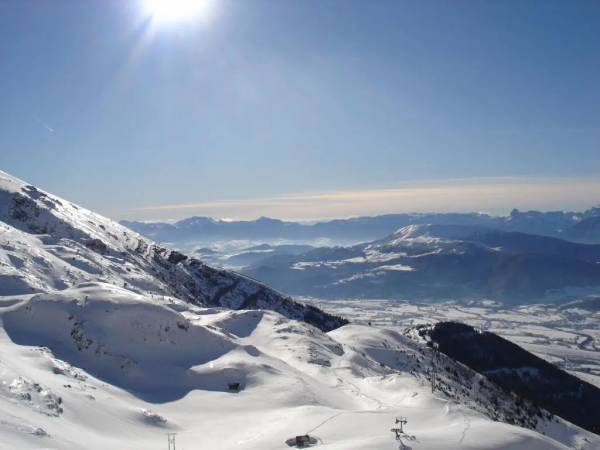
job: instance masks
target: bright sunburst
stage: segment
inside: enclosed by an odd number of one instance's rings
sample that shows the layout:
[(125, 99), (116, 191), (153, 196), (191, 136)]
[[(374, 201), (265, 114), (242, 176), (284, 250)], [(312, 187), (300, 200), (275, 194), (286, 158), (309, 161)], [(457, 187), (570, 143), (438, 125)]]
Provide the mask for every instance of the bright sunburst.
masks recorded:
[(162, 21), (179, 21), (197, 19), (208, 19), (213, 11), (214, 5), (214, 0), (144, 0), (145, 7), (147, 11), (154, 19)]

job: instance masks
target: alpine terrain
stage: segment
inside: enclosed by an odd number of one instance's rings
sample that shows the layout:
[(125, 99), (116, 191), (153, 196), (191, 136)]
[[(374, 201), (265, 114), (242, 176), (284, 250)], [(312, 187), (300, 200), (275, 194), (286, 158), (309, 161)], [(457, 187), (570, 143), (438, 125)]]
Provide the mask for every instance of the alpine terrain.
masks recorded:
[[(437, 352), (419, 329), (395, 330), (356, 324), (296, 301), (248, 277), (207, 266), (198, 260), (162, 247), (116, 223), (0, 171), (0, 448), (105, 449), (165, 449), (168, 433), (175, 433), (178, 448), (275, 450), (297, 446), (315, 446), (333, 450), (416, 449), (600, 449), (600, 437), (573, 424), (497, 383), (494, 379), (452, 359), (452, 353)], [(390, 272), (409, 272), (415, 266), (394, 261), (383, 243), (342, 258), (384, 259)], [(397, 239), (417, 238), (405, 230)], [(311, 266), (298, 261), (297, 273)]]

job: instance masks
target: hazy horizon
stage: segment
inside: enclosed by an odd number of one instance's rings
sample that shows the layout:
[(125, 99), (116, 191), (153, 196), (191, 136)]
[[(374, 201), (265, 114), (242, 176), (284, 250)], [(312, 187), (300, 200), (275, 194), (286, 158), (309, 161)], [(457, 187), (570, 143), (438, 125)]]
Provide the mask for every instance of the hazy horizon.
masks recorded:
[(311, 222), (354, 217), (409, 213), (455, 213), (478, 212), (493, 215), (507, 215), (512, 209), (548, 211), (582, 211), (600, 205), (600, 179), (535, 179), (495, 178), (483, 179), (449, 180), (425, 183), (408, 183), (398, 188), (393, 188), (352, 191), (310, 192), (275, 197), (230, 199), (201, 203), (184, 203), (146, 206), (121, 214), (118, 220), (135, 220), (151, 222), (175, 221), (194, 216), (201, 216), (224, 220), (254, 220), (261, 217), (266, 217), (290, 221)]

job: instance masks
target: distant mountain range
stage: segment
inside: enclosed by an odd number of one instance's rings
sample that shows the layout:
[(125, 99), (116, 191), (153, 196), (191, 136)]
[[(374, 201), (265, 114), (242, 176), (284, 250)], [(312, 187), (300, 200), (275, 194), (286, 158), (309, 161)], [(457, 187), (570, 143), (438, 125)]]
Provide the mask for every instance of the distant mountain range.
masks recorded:
[[(226, 221), (197, 217), (174, 223), (121, 222), (127, 226), (149, 237), (165, 242), (174, 247), (196, 248), (189, 243), (200, 242), (206, 245), (216, 241), (267, 242), (271, 244), (252, 245), (227, 251), (205, 247), (194, 250), (199, 258), (215, 265), (236, 270), (290, 294), (330, 298), (395, 298), (437, 300), (485, 298), (516, 303), (544, 300), (570, 300), (580, 294), (600, 294), (600, 208), (593, 208), (583, 212), (546, 212), (513, 210), (509, 216), (494, 216), (476, 213), (432, 214), (400, 214), (344, 219), (308, 224), (264, 218), (253, 221)], [(325, 239), (344, 246), (308, 246), (319, 239)]]
[(120, 221), (127, 227), (157, 241), (175, 243), (224, 239), (278, 239), (301, 240), (325, 238), (340, 242), (349, 241), (369, 241), (381, 238), (392, 233), (405, 226), (422, 224), (480, 226), (506, 231), (511, 231), (555, 237), (585, 243), (600, 243), (600, 208), (593, 208), (583, 212), (565, 212), (561, 211), (549, 212), (529, 211), (525, 212), (514, 210), (507, 216), (493, 216), (486, 214), (476, 213), (393, 214), (370, 217), (339, 219), (311, 224), (285, 221), (263, 217), (252, 221), (226, 221), (203, 217), (193, 217), (173, 223)]
[(569, 299), (575, 294), (600, 293), (600, 245), (579, 244), (551, 237), (495, 230), (487, 227), (458, 225), (410, 225), (383, 239), (355, 246), (318, 248), (300, 255), (274, 255), (245, 268), (243, 272), (288, 293), (326, 298), (393, 298), (430, 300), (488, 298), (513, 303), (522, 303), (547, 299)]

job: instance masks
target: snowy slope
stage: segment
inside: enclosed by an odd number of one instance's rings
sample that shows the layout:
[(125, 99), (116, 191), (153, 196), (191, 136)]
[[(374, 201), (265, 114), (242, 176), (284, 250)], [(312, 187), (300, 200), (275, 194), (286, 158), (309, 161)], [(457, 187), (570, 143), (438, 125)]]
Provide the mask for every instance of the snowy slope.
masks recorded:
[[(165, 250), (104, 218), (1, 174), (0, 199), (0, 449), (165, 449), (166, 432), (176, 432), (179, 449), (203, 448), (273, 450), (287, 448), (286, 440), (307, 432), (316, 438), (319, 447), (335, 450), (381, 450), (398, 448), (390, 430), (397, 415), (409, 418), (403, 442), (413, 449), (553, 449), (591, 449), (600, 447), (600, 438), (521, 402), (450, 359), (433, 361), (428, 348), (398, 333), (384, 329), (342, 324), (339, 319), (290, 300), (261, 284), (229, 272), (216, 270), (178, 253)], [(433, 365), (441, 371), (433, 394), (430, 384)]]
[(325, 330), (330, 330), (345, 323), (338, 318), (332, 317), (314, 308), (296, 302), (251, 279), (226, 271), (214, 269), (195, 259), (161, 247), (112, 221), (38, 189), (0, 171), (0, 296), (59, 290), (84, 282), (104, 282), (124, 287), (138, 294), (169, 295), (197, 304), (239, 309), (248, 308), (273, 309), (291, 318), (307, 321)]
[[(396, 416), (408, 417), (406, 443), (415, 449), (489, 448), (536, 449), (598, 448), (600, 439), (567, 423), (535, 418), (535, 427), (546, 434), (489, 419), (488, 398), (491, 394), (500, 399), (496, 419), (505, 419), (516, 408), (513, 400), (489, 383), (466, 389), (463, 381), (452, 381), (452, 375), (439, 377), (449, 393), (439, 390), (432, 394), (429, 385), (430, 358), (426, 349), (395, 332), (351, 324), (326, 334), (313, 327), (268, 311), (236, 311), (195, 307), (172, 298), (158, 302), (109, 285), (90, 283), (58, 293), (3, 298), (0, 308), (0, 448), (117, 449), (164, 448), (165, 432), (177, 432), (179, 448), (243, 449), (284, 449), (286, 439), (307, 432), (316, 437), (324, 448), (343, 450), (397, 449), (390, 430)], [(241, 383), (241, 392), (229, 392), (228, 383)], [(465, 375), (468, 370), (446, 360), (445, 363)]]

